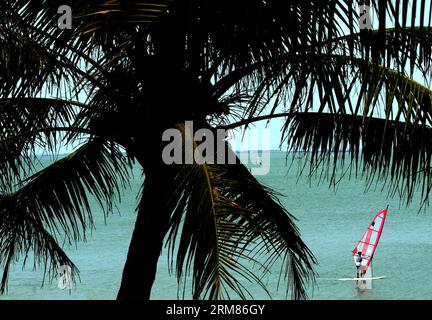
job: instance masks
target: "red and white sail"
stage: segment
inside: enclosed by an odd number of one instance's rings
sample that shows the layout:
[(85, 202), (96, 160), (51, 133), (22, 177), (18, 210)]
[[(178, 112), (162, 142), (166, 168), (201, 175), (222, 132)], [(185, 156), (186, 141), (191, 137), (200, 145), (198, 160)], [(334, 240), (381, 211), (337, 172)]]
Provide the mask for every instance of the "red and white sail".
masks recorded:
[(360, 251), (362, 254), (362, 256), (368, 256), (362, 260), (361, 264), (363, 273), (366, 273), (370, 265), (380, 239), (385, 221), (388, 209), (384, 209), (377, 214), (353, 250), (352, 254), (354, 256)]

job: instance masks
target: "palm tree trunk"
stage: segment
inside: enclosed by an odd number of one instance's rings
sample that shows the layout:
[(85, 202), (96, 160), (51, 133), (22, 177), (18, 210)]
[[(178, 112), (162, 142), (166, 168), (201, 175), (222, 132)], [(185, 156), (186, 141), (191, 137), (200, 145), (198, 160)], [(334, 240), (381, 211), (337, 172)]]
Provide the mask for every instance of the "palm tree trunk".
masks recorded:
[(170, 213), (166, 205), (167, 197), (170, 193), (170, 184), (165, 177), (158, 175), (153, 175), (151, 176), (146, 176), (142, 197), (138, 209), (138, 214), (129, 249), (124, 269), (120, 288), (117, 298), (119, 300), (146, 300), (150, 299), (151, 289), (156, 276), (157, 264), (162, 248), (164, 238), (168, 229)]

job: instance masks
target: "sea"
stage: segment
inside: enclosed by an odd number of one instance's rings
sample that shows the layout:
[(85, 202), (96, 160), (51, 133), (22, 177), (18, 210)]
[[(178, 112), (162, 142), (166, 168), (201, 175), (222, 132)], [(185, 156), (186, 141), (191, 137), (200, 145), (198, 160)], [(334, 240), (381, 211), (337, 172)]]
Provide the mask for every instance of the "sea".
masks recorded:
[[(421, 198), (420, 191), (415, 194), (412, 203), (408, 206), (398, 197), (389, 197), (386, 184), (380, 182), (368, 188), (364, 177), (346, 174), (335, 187), (325, 179), (319, 179), (319, 175), (311, 179), (307, 174), (299, 175), (304, 160), (289, 157), (287, 163), (285, 152), (271, 152), (270, 173), (256, 177), (264, 184), (272, 188), (280, 194), (279, 199), (284, 207), (295, 217), (303, 239), (317, 259), (315, 282), (307, 285), (309, 300), (415, 300), (432, 299), (432, 208), (420, 209)], [(96, 205), (92, 205), (96, 228), (87, 234), (87, 239), (72, 246), (65, 245), (64, 249), (80, 270), (80, 278), (71, 290), (59, 290), (57, 279), (44, 281), (43, 269), (34, 267), (31, 260), (23, 268), (22, 259), (15, 262), (10, 273), (8, 291), (0, 300), (108, 300), (115, 299), (120, 284), (121, 276), (136, 216), (135, 208), (143, 179), (140, 168), (135, 165), (130, 186), (123, 194), (112, 213), (105, 219), (103, 213)], [(372, 290), (358, 290), (354, 281), (341, 281), (337, 279), (355, 277), (356, 271), (352, 256), (352, 250), (376, 214), (388, 205), (389, 211), (380, 242), (374, 257), (373, 270), (375, 276), (385, 276), (384, 280), (374, 280)], [(164, 249), (159, 261), (157, 276), (150, 298), (160, 300), (181, 298), (176, 277), (168, 271), (168, 250)], [(291, 297), (286, 294), (286, 283), (280, 282), (280, 265), (276, 265), (263, 279), (268, 289), (268, 293), (255, 283), (244, 283), (255, 299), (285, 300)], [(183, 298), (192, 298), (189, 290)], [(50, 160), (46, 158), (41, 161), (47, 165)]]

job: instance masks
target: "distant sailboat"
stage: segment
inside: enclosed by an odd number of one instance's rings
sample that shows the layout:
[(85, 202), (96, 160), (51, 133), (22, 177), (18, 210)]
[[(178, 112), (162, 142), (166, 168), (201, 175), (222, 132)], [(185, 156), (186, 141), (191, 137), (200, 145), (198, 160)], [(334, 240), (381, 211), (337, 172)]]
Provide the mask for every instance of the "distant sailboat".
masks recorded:
[(381, 236), (388, 211), (388, 207), (381, 211), (376, 215), (371, 223), (353, 250), (351, 254), (355, 257), (359, 251), (363, 257), (366, 257), (362, 259), (360, 269), (362, 273), (362, 277), (360, 279), (356, 278), (351, 279), (357, 281), (357, 284), (360, 289), (372, 289), (372, 280), (384, 278), (385, 277), (373, 277), (373, 272), (371, 264)]

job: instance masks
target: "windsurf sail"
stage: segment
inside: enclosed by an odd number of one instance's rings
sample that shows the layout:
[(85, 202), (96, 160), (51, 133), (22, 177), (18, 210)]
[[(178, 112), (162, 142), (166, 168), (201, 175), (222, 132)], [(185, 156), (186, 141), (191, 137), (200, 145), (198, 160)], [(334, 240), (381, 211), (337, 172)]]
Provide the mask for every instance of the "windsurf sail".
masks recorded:
[(364, 257), (361, 263), (361, 270), (365, 276), (372, 275), (368, 271), (375, 252), (381, 236), (386, 217), (387, 216), (388, 208), (386, 208), (378, 213), (368, 227), (366, 231), (356, 245), (352, 253), (354, 257), (360, 251)]

